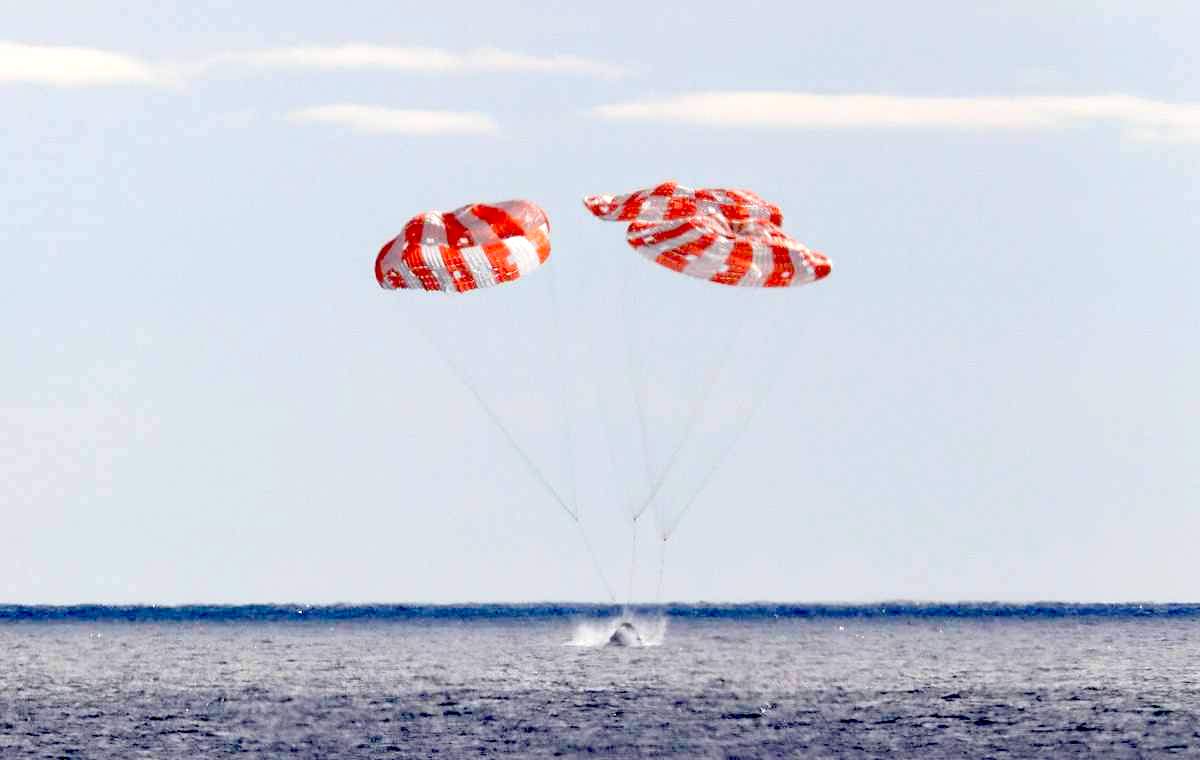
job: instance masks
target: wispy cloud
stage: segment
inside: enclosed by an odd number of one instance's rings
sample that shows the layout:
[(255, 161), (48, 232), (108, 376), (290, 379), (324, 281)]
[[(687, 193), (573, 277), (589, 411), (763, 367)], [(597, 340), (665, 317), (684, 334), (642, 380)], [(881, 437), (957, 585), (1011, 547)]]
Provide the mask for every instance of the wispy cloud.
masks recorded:
[(340, 125), (360, 133), (394, 133), (414, 135), (474, 134), (493, 134), (499, 131), (499, 126), (491, 116), (478, 112), (467, 112), (399, 109), (355, 104), (330, 104), (293, 111), (287, 115), (289, 120), (300, 122), (316, 122)]
[(1058, 130), (1096, 123), (1109, 123), (1121, 127), (1133, 140), (1200, 141), (1200, 104), (1165, 102), (1125, 95), (976, 97), (912, 97), (866, 94), (819, 94), (795, 92), (728, 91), (687, 94), (660, 100), (618, 103), (595, 107), (593, 114), (607, 120), (683, 123), (729, 127), (755, 127), (805, 129), (950, 129), (973, 130)]
[(0, 82), (76, 87), (130, 84), (143, 85), (166, 84), (171, 78), (150, 64), (135, 57), (115, 52), (82, 47), (33, 45), (0, 41)]
[(569, 55), (536, 56), (493, 48), (483, 48), (462, 52), (426, 47), (394, 47), (356, 43), (337, 46), (305, 46), (225, 53), (214, 56), (196, 67), (199, 72), (219, 67), (244, 67), (281, 69), (402, 71), (435, 73), (516, 72), (570, 74), (603, 77), (618, 77), (628, 73), (626, 68), (618, 64)]
[(221, 53), (198, 60), (150, 62), (128, 54), (94, 48), (30, 44), (0, 41), (0, 83), (24, 83), (60, 86), (91, 86), (124, 84), (163, 85), (210, 76), (222, 70), (238, 73), (259, 69), (307, 71), (386, 71), (438, 74), (499, 73), (541, 73), (613, 78), (625, 75), (629, 70), (622, 65), (571, 55), (537, 56), (490, 47), (461, 52), (429, 47), (392, 47), (361, 43), (332, 46), (304, 46)]

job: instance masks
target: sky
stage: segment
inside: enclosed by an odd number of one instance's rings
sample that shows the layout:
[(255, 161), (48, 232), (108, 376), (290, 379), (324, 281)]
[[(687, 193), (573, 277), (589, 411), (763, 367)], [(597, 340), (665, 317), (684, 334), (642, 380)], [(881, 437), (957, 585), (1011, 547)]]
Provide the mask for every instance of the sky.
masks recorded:
[[(836, 3), (682, 3), (236, 3), (0, 3), (0, 240), (6, 278), (0, 309), (0, 603), (466, 602), (568, 600), (796, 601), (957, 600), (1196, 601), (1195, 537), (1200, 534), (1200, 306), (1192, 294), (1200, 277), (1200, 88), (1195, 50), (1200, 10), (1195, 3)], [(833, 258), (833, 274), (816, 284), (765, 295), (683, 280), (636, 258), (618, 226), (591, 218), (579, 199), (651, 186), (672, 178), (690, 186), (749, 187), (783, 208), (787, 232)], [(520, 283), (451, 300), (379, 289), (372, 274), (376, 251), (419, 211), (523, 197), (543, 205), (552, 221), (552, 262)], [(642, 388), (651, 456), (661, 468), (700, 409), (664, 497), (637, 522), (638, 561), (630, 581), (633, 494), (640, 488), (634, 388)], [(557, 503), (504, 437), (510, 434), (571, 509)], [(685, 510), (668, 542), (660, 542), (653, 516)]]

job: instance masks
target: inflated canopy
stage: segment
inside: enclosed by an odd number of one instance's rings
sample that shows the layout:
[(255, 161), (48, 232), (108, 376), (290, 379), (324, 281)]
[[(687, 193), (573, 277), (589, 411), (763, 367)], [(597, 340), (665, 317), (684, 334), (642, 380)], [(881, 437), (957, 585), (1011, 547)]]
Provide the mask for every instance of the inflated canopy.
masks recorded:
[(613, 221), (628, 221), (627, 241), (641, 256), (676, 272), (721, 284), (751, 287), (783, 287), (803, 284), (821, 279), (831, 272), (831, 261), (823, 254), (809, 249), (783, 232), (781, 210), (750, 191), (715, 188), (693, 190), (672, 181), (655, 187), (620, 196), (600, 195), (586, 197), (583, 202), (593, 214), (602, 219)]
[(549, 223), (545, 212), (534, 203), (523, 200), (511, 200), (490, 204), (471, 204), (447, 213), (427, 212), (413, 218), (405, 225), (401, 234), (383, 246), (376, 259), (375, 274), (380, 286), (386, 289), (420, 289), (453, 293), (461, 293), (516, 280), (535, 269), (547, 260), (550, 254)]

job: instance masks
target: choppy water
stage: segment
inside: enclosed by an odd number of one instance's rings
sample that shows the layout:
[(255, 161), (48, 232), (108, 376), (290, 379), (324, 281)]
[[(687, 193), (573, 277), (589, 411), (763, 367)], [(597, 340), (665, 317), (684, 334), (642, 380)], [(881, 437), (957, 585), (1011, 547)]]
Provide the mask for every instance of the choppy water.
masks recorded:
[(615, 623), (596, 609), (537, 606), (512, 608), (328, 608), (48, 609), (0, 607), (0, 757), (214, 757), (239, 754), (311, 757), (665, 756), (680, 757), (979, 757), (1148, 756), (1164, 753), (1200, 754), (1200, 610), (1189, 607), (832, 607), (672, 608), (670, 618), (643, 614), (638, 625), (655, 646), (629, 650), (599, 646)]

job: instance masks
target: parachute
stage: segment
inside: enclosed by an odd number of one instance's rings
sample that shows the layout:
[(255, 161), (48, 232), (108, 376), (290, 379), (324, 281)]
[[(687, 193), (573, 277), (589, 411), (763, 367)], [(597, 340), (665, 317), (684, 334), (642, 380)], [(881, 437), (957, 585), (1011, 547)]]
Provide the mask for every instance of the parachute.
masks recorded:
[(666, 182), (654, 188), (620, 196), (604, 195), (590, 196), (584, 199), (585, 206), (599, 218), (612, 221), (629, 221), (626, 240), (642, 256), (673, 271), (721, 284), (748, 287), (783, 287), (799, 285), (822, 279), (832, 271), (829, 259), (799, 243), (782, 232), (782, 210), (750, 191), (723, 189), (691, 189), (674, 182)]
[[(471, 309), (462, 294), (517, 282), (546, 263), (550, 255), (550, 225), (544, 210), (527, 200), (509, 200), (491, 204), (473, 203), (449, 212), (425, 212), (410, 219), (397, 236), (383, 245), (375, 260), (375, 278), (384, 290), (428, 291), (432, 299), (413, 296), (409, 320), (447, 364), (546, 493), (561, 507), (578, 527), (593, 564), (610, 598), (616, 600), (581, 521), (573, 486), (570, 421), (566, 412), (565, 390), (560, 388), (559, 426), (563, 435), (562, 448), (568, 464), (569, 489), (555, 484), (540, 461), (523, 445), (503, 411), (490, 401), (483, 385), (454, 354), (454, 345), (469, 345), (473, 362), (495, 342), (481, 339), (482, 330), (512, 317), (511, 302), (478, 303), (483, 309)], [(548, 279), (549, 319), (541, 320), (557, 333), (559, 320), (553, 276)], [(469, 324), (467, 335), (453, 337), (454, 316), (464, 316)], [(504, 343), (505, 365), (514, 346), (508, 342)], [(561, 353), (556, 357), (561, 369), (566, 361)], [(524, 334), (530, 331), (524, 327), (508, 334)], [(561, 348), (562, 335), (551, 337)]]
[(450, 293), (461, 293), (514, 281), (545, 263), (550, 255), (549, 222), (544, 210), (529, 201), (511, 200), (490, 205), (477, 202), (447, 213), (426, 212), (413, 218), (405, 225), (401, 234), (384, 245), (377, 256), (375, 270), (377, 282), (385, 289), (420, 289)]
[[(625, 358), (615, 364), (616, 382), (597, 382), (597, 394), (611, 398), (627, 394), (631, 404), (613, 404), (597, 417), (605, 429), (614, 474), (628, 474), (625, 494), (634, 528), (629, 597), (632, 601), (639, 518), (653, 505), (660, 544), (658, 595), (660, 599), (666, 542), (739, 440), (777, 372), (770, 368), (786, 354), (773, 343), (796, 330), (771, 329), (785, 320), (756, 313), (762, 307), (796, 306), (785, 289), (821, 280), (831, 272), (830, 260), (784, 233), (782, 210), (751, 191), (720, 188), (694, 189), (670, 182), (623, 195), (586, 196), (584, 204), (599, 219), (627, 223), (626, 241), (639, 256), (658, 265), (651, 269), (630, 256), (623, 287), (616, 299), (603, 294), (618, 318), (597, 323), (612, 340), (621, 330), (609, 329), (624, 322)], [(504, 416), (514, 388), (501, 406), (493, 405), (479, 383), (466, 369), (492, 348), (504, 351), (504, 369), (521, 370), (510, 356), (513, 340), (529, 340), (528, 318), (499, 341), (484, 340), (481, 327), (498, 327), (532, 305), (518, 296), (535, 292), (520, 281), (550, 260), (550, 224), (544, 211), (530, 201), (513, 200), (490, 204), (474, 203), (446, 213), (427, 212), (412, 218), (378, 253), (375, 263), (376, 282), (384, 289), (429, 292), (400, 299), (411, 305), (414, 328), (436, 314), (426, 339), (444, 359), (543, 489), (573, 519), (610, 600), (617, 601), (582, 523), (575, 491), (568, 369), (552, 266), (545, 280), (550, 316), (535, 323), (554, 334), (534, 345), (534, 353), (555, 363), (562, 373), (557, 384), (562, 442), (545, 456), (533, 456)], [(569, 489), (549, 477), (544, 465), (556, 456), (566, 458)], [(662, 362), (679, 359), (705, 365), (669, 379)], [(456, 341), (445, 331), (462, 316), (474, 320), (467, 337)], [(619, 406), (634, 409), (627, 427), (616, 430)], [(598, 279), (595, 264), (586, 261), (588, 289)], [(504, 293), (463, 298), (463, 294), (483, 289)], [(462, 363), (452, 357), (456, 345), (468, 352)], [(607, 356), (598, 345), (587, 345), (591, 356)], [(559, 352), (544, 350), (546, 342), (558, 342)], [(645, 308), (666, 313), (637, 316)], [(549, 431), (553, 426), (546, 420), (536, 423)], [(648, 288), (636, 297), (631, 287)]]
[[(691, 372), (690, 383), (657, 383), (668, 387), (663, 396), (677, 395), (682, 384), (698, 387), (682, 411), (671, 408), (670, 398), (655, 415), (649, 409), (649, 389), (657, 379), (647, 365), (661, 350), (638, 351), (645, 332), (631, 325), (636, 302), (620, 304), (627, 321), (628, 362), (645, 470), (645, 485), (630, 511), (635, 526), (631, 566), (636, 563), (637, 520), (652, 504), (660, 538), (659, 597), (666, 541), (737, 443), (776, 371), (750, 371), (741, 382), (732, 382), (734, 406), (716, 413), (712, 395), (737, 348), (758, 353), (767, 366), (779, 362), (781, 353), (767, 345), (780, 331), (766, 331), (738, 340), (744, 324), (776, 324), (779, 320), (762, 318), (752, 313), (767, 300), (761, 297), (730, 299), (715, 291), (697, 294), (693, 308), (681, 309), (686, 294), (676, 291), (678, 298), (663, 299), (660, 292), (642, 295), (642, 302), (668, 301), (675, 304), (675, 313), (687, 314), (686, 322), (711, 321), (692, 351), (708, 364), (707, 371)], [(583, 198), (586, 208), (601, 220), (627, 222), (626, 240), (636, 253), (668, 271), (744, 291), (793, 287), (821, 280), (831, 272), (831, 260), (784, 233), (782, 209), (749, 190), (719, 188), (693, 189), (672, 181), (623, 195), (594, 195)], [(679, 477), (676, 465), (701, 446), (693, 445), (705, 413), (717, 419), (722, 413), (732, 423), (710, 422), (712, 446), (692, 459), (706, 459), (693, 477)], [(664, 435), (667, 455), (655, 463), (650, 442), (655, 427), (669, 427), (672, 414), (680, 423), (674, 435)], [(658, 324), (671, 315), (640, 319), (638, 324)], [(688, 351), (677, 339), (673, 351)], [(673, 333), (680, 329), (678, 317), (671, 324)], [(668, 284), (664, 279), (654, 287), (659, 291)], [(673, 477), (676, 487), (667, 495)]]

